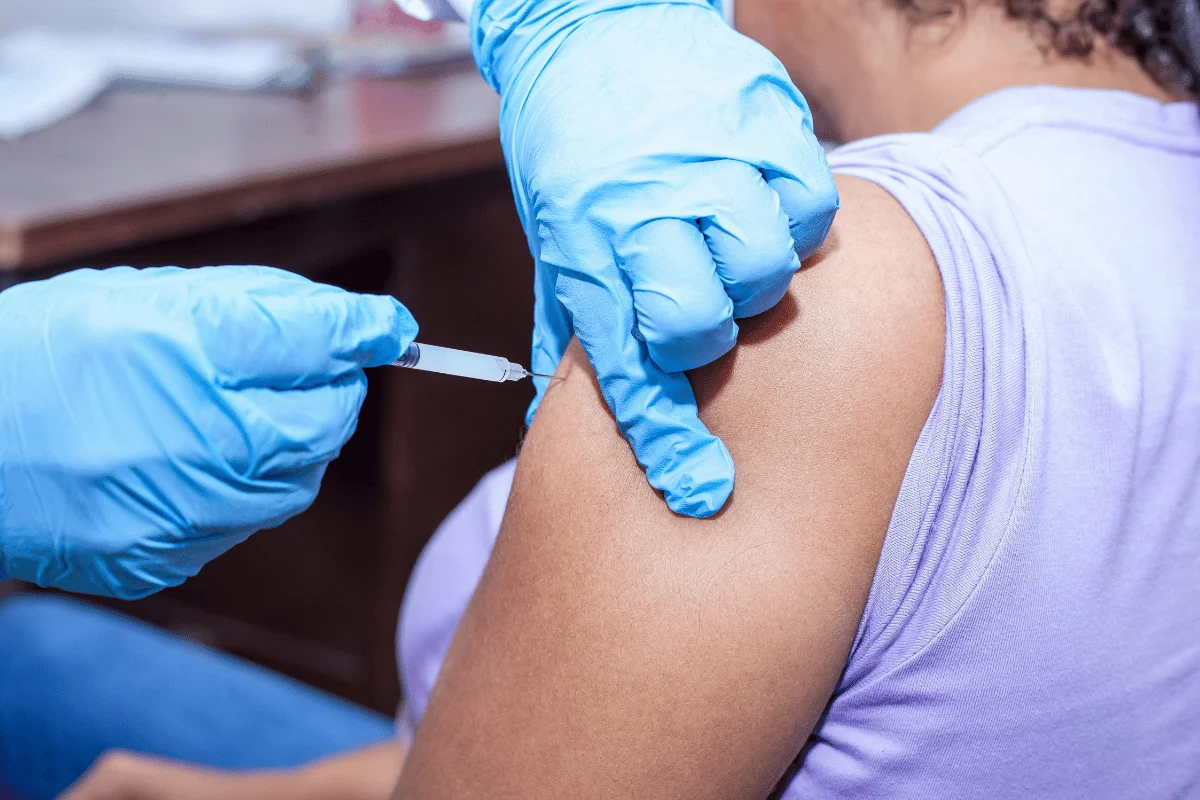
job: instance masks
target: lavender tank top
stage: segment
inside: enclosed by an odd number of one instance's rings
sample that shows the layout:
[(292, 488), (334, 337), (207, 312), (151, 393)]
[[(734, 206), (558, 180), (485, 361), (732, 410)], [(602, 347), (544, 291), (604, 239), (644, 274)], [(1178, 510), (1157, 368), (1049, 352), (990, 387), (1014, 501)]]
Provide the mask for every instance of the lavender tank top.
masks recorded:
[[(964, 107), (931, 133), (884, 136), (857, 142), (830, 153), (833, 170), (880, 184), (906, 208), (930, 244), (944, 280), (947, 328), (943, 385), (912, 456), (890, 524), (863, 617), (840, 684), (783, 790), (782, 798), (1200, 798), (1200, 117), (1194, 104), (1167, 104), (1120, 92), (1042, 86), (1002, 90)], [(508, 465), (489, 475), (435, 535), (411, 580), (397, 636), (408, 726), (419, 720), (445, 649), (493, 543), (513, 473)]]

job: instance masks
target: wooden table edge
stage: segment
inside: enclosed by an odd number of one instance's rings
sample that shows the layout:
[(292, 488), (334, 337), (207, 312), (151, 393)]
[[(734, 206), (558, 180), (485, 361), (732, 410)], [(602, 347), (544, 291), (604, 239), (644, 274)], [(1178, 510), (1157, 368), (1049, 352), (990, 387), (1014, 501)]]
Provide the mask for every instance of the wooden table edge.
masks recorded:
[(504, 163), (498, 134), (484, 138), (473, 138), (429, 148), (414, 147), (376, 159), (325, 163), (318, 168), (292, 172), (258, 173), (238, 182), (216, 185), (176, 195), (148, 198), (123, 206), (42, 219), (30, 225), (0, 220), (0, 272), (36, 267), (88, 253), (93, 253), (274, 214), (426, 181), (464, 174)]

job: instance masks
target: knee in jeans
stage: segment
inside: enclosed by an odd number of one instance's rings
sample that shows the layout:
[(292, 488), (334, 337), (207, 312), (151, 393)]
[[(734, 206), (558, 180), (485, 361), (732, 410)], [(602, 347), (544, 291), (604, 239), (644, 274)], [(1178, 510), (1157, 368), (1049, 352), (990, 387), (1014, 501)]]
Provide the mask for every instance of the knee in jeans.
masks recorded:
[(61, 635), (76, 627), (81, 620), (106, 615), (104, 611), (81, 601), (53, 595), (37, 594), (19, 594), (0, 601), (0, 641), (5, 645), (0, 650), (26, 660), (34, 653), (52, 646)]

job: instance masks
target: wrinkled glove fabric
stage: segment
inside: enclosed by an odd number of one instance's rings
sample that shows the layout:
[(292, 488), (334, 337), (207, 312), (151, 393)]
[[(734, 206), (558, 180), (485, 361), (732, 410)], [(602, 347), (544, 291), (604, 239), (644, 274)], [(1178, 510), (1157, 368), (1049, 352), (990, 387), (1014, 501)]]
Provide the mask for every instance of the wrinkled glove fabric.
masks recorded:
[(354, 294), (263, 266), (201, 269), (82, 270), (0, 292), (0, 570), (11, 577), (74, 591), (134, 598), (183, 582), (209, 561), (258, 530), (278, 525), (311, 505), (328, 464), (353, 433), (367, 386), (363, 368), (393, 361), (416, 336), (416, 323), (393, 298)]

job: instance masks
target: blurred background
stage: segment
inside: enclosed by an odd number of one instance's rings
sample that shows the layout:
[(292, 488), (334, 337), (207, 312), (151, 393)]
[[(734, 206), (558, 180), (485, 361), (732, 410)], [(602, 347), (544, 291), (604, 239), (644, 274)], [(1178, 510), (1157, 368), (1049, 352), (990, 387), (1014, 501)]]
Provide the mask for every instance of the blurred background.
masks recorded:
[(262, 25), (293, 30), (328, 31), (343, 29), (350, 23), (354, 10), (352, 0), (170, 0), (166, 3), (159, 0), (6, 0), (0, 11), (0, 27), (32, 24), (72, 27), (107, 26), (174, 29), (185, 28), (224, 28)]
[[(357, 291), (395, 294), (421, 322), (423, 342), (490, 352), (527, 364), (532, 320), (532, 265), (512, 202), (498, 142), (498, 99), (472, 69), (463, 26), (412, 22), (389, 3), (357, 0), (4, 0), (0, 4), (0, 288), (81, 267), (254, 263), (276, 266)], [(328, 472), (320, 498), (310, 510), (276, 530), (259, 533), (177, 589), (115, 608), (391, 714), (399, 699), (392, 639), (408, 573), (428, 536), (481, 475), (515, 453), (531, 388), (517, 384), (494, 385), (426, 373), (375, 370), (357, 434)], [(0, 593), (33, 590), (7, 581)]]

